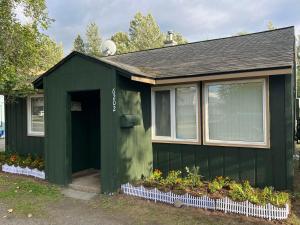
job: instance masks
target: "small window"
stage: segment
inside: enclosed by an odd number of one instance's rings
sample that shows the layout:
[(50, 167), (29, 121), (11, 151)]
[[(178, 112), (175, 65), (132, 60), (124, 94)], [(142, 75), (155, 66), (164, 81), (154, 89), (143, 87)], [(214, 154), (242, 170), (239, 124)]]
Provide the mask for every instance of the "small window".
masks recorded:
[(152, 88), (152, 135), (154, 141), (173, 141), (198, 142), (198, 104), (199, 98), (197, 85), (183, 85), (185, 86), (164, 87)]
[(38, 96), (34, 96), (28, 97), (27, 102), (27, 115), (28, 119), (27, 123), (28, 127), (28, 135), (31, 136), (43, 136), (44, 134), (44, 97), (41, 95), (36, 95)]
[(266, 79), (254, 79), (250, 80), (229, 81), (221, 82), (204, 83), (204, 102), (205, 108), (204, 112), (205, 124), (204, 140), (205, 144), (218, 145), (257, 146), (266, 147), (269, 145), (268, 134), (268, 105), (267, 94), (268, 92)]

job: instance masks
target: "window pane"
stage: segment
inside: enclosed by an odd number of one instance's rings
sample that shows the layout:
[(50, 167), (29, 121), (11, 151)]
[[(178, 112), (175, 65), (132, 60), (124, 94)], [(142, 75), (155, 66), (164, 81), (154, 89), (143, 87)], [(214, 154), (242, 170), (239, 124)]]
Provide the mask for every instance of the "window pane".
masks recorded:
[(155, 94), (155, 118), (156, 136), (171, 136), (171, 128), (170, 109), (170, 92), (169, 90), (166, 90), (162, 91), (156, 91)]
[(31, 99), (31, 131), (34, 132), (44, 132), (44, 98), (42, 97), (34, 97), (32, 98)]
[(186, 87), (182, 88), (176, 88), (175, 102), (176, 112), (176, 138), (181, 139), (196, 139), (197, 137), (197, 125), (196, 116), (197, 98), (196, 87)]
[(224, 84), (208, 85), (208, 115), (209, 137), (210, 140), (238, 141), (253, 142), (264, 142), (263, 99), (263, 82), (257, 81), (259, 82), (242, 83)]

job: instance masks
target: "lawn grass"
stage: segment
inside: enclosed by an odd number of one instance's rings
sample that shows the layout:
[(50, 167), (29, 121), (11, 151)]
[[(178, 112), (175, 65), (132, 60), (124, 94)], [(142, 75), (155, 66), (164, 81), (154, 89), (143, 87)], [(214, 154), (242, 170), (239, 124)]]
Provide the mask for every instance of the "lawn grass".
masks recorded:
[(60, 192), (56, 186), (50, 185), (44, 182), (40, 182), (30, 178), (21, 177), (0, 173), (0, 200), (3, 205), (8, 209), (13, 209), (14, 214), (19, 214), (24, 215), (33, 214), (37, 216), (39, 215), (43, 215), (45, 208), (47, 204), (57, 200), (60, 198)]

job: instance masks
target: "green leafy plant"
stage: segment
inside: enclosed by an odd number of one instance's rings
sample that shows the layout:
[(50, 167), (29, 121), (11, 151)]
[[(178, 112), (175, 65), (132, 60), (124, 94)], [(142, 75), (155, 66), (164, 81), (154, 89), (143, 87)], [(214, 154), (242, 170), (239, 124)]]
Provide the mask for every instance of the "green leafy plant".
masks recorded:
[(185, 178), (184, 179), (185, 185), (187, 185), (193, 187), (197, 187), (202, 186), (203, 182), (202, 184), (201, 177), (199, 167), (195, 167), (194, 165), (194, 167), (190, 169), (187, 167), (185, 168), (187, 173), (187, 177)]
[(144, 184), (147, 186), (154, 186), (158, 184), (159, 184), (159, 183), (162, 178), (162, 172), (160, 170), (156, 169), (150, 174), (150, 176), (145, 179)]
[(166, 186), (170, 187), (170, 188), (175, 186), (177, 184), (181, 184), (182, 182), (182, 178), (178, 176), (182, 175), (181, 174), (181, 171), (177, 170), (178, 171), (171, 170), (173, 171), (170, 171), (165, 179), (161, 179), (161, 184)]
[(246, 196), (246, 199), (252, 203), (256, 204), (260, 203), (260, 201), (259, 192), (250, 185), (249, 181), (245, 181), (243, 184), (243, 189)]
[(273, 193), (272, 197), (271, 195), (270, 203), (277, 206), (284, 206), (287, 202), (288, 204), (289, 198), (289, 194), (285, 192), (275, 192), (277, 193)]
[(232, 182), (230, 185), (229, 197), (233, 200), (238, 201), (243, 201), (247, 200), (247, 196), (243, 188), (242, 184), (236, 183), (237, 182)]
[(230, 179), (227, 177), (223, 178), (225, 177), (220, 176), (218, 177), (216, 177), (212, 182), (208, 184), (208, 188), (210, 192), (210, 193), (214, 193), (221, 190), (223, 188), (228, 186), (230, 182)]
[(273, 187), (266, 187), (261, 191), (260, 196), (260, 204), (264, 204), (263, 205), (269, 202), (270, 203), (277, 206), (284, 206), (287, 202), (288, 204), (289, 198), (289, 194), (285, 192), (275, 192)]

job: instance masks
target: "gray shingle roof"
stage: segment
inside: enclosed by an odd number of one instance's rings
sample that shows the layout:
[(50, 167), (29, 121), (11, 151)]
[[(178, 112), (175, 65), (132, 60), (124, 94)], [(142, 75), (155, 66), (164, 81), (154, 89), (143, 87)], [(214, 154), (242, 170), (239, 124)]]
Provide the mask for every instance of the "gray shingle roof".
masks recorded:
[(134, 74), (158, 79), (162, 79), (176, 77), (181, 77), (197, 75), (204, 75), (220, 73), (281, 67), (292, 66), (294, 62), (294, 44), (295, 40), (294, 33), (294, 27), (288, 27), (269, 31), (267, 31), (239, 36), (210, 40), (169, 47), (148, 50), (106, 57), (99, 59), (102, 61), (128, 71)]

